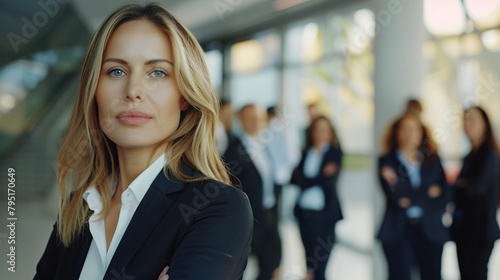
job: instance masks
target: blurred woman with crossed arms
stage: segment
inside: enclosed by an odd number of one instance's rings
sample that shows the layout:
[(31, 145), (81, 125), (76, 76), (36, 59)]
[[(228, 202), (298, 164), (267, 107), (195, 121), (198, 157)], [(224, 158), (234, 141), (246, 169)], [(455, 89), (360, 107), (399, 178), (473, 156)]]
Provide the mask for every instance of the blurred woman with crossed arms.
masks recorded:
[(444, 243), (449, 240), (449, 235), (441, 220), (449, 199), (449, 190), (444, 171), (437, 153), (436, 146), (429, 133), (418, 117), (409, 113), (396, 120), (390, 127), (385, 140), (385, 154), (379, 158), (379, 173), (380, 183), (386, 197), (386, 212), (378, 236), (382, 244), (387, 261), (390, 280), (411, 280), (414, 267), (420, 271), (420, 279), (431, 280), (441, 280), (441, 259)]

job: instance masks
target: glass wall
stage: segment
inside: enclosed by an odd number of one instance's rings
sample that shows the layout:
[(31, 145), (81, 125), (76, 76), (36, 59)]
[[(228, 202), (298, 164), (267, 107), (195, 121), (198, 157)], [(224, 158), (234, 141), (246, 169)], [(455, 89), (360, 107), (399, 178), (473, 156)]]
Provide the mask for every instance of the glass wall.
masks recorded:
[(246, 39), (229, 44), (226, 53), (225, 78), (226, 76), (225, 96), (230, 98), (235, 110), (246, 104), (256, 103), (265, 107), (278, 106), (283, 113), (293, 116), (295, 121), (290, 123), (295, 131), (301, 134), (310, 121), (306, 107), (311, 104), (317, 105), (320, 114), (328, 116), (333, 122), (346, 153), (368, 155), (373, 148), (372, 134), (373, 130), (373, 85), (372, 76), (373, 68), (372, 37), (368, 36), (363, 42), (353, 42), (356, 32), (369, 21), (374, 21), (373, 14), (370, 10), (362, 10), (339, 13), (328, 13), (289, 24), (280, 28), (257, 33)]
[(233, 108), (236, 111), (243, 106), (250, 103), (256, 103), (266, 108), (272, 106), (277, 106), (280, 101), (280, 73), (279, 69), (280, 55), (280, 36), (276, 30), (269, 30), (254, 35), (250, 38), (246, 40), (233, 43), (227, 49), (227, 54), (226, 76), (228, 79), (226, 86), (226, 96), (230, 97)]
[(373, 86), (372, 77), (373, 67), (372, 38), (367, 38), (365, 45), (349, 51), (345, 46), (355, 46), (350, 41), (353, 33), (360, 26), (356, 19), (362, 13), (373, 15), (367, 9), (350, 13), (330, 14), (296, 23), (287, 26), (285, 30), (284, 85), (284, 107), (298, 115), (300, 121), (296, 125), (303, 129), (308, 124), (307, 105), (316, 104), (321, 114), (329, 117), (333, 121), (345, 152), (353, 154), (369, 154), (373, 147), (372, 135), (373, 131)]
[[(426, 62), (426, 72), (424, 78), (422, 100), (425, 109), (423, 113), (424, 120), (430, 125), (439, 144), (441, 153), (444, 157), (455, 163), (458, 172), (459, 165), (458, 161), (469, 149), (462, 127), (463, 109), (471, 106), (478, 105), (484, 108), (488, 114), (496, 132), (500, 137), (500, 111), (498, 107), (500, 102), (500, 28), (500, 1), (447, 1), (445, 5), (437, 9), (438, 2), (430, 1), (425, 1), (424, 22), (429, 34), (422, 52)], [(449, 23), (444, 26), (440, 20), (446, 14), (449, 18)]]
[(78, 74), (78, 70), (85, 54), (83, 46), (38, 52), (27, 58), (15, 60), (0, 69), (0, 154), (5, 153), (24, 132), (29, 130), (32, 126), (51, 105), (54, 100), (59, 94), (58, 90), (68, 82), (68, 77), (74, 78)]

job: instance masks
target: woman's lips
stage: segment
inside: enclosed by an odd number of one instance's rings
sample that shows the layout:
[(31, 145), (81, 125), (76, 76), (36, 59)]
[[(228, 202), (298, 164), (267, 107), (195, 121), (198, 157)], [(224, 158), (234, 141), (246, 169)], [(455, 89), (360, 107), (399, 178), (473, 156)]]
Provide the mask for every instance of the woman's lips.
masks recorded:
[(125, 111), (127, 112), (122, 112), (118, 114), (117, 118), (120, 123), (127, 125), (141, 125), (146, 123), (152, 119), (152, 117), (147, 114), (137, 111)]

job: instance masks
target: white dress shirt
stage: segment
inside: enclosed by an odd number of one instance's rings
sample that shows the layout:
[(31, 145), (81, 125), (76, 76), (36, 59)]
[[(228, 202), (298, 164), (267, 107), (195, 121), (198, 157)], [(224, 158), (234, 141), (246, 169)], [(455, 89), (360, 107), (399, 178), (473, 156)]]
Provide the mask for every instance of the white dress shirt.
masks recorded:
[[(302, 209), (313, 210), (319, 211), (324, 209), (325, 205), (325, 195), (323, 190), (321, 186), (316, 185), (311, 187), (304, 190), (301, 196), (299, 201), (299, 205)], [(328, 145), (318, 150), (311, 148), (308, 149), (304, 163), (303, 170), (304, 176), (310, 178), (314, 178), (319, 174), (324, 155), (324, 153), (329, 149)]]
[[(82, 196), (87, 203), (90, 209), (93, 213), (89, 220), (89, 228), (93, 238), (84, 264), (79, 279), (82, 280), (99, 280), (103, 279), (108, 266), (134, 214), (137, 208), (154, 180), (166, 164), (166, 160), (164, 154), (156, 160), (135, 179), (121, 195), (121, 204), (119, 216), (115, 232), (110, 243), (109, 249), (106, 249), (106, 237), (104, 220), (98, 217), (102, 210), (103, 203), (100, 195), (94, 185), (89, 187)], [(116, 184), (112, 187), (116, 189)]]
[[(411, 186), (415, 189), (420, 188), (421, 182), (420, 172), (421, 168), (421, 164), (419, 163), (412, 162), (401, 152), (397, 152), (397, 156), (400, 161), (403, 165), (406, 168)], [(410, 205), (406, 211), (408, 217), (413, 219), (422, 218), (424, 211), (422, 207), (414, 205)]]
[(245, 134), (243, 134), (241, 138), (243, 146), (248, 153), (252, 161), (260, 175), (262, 180), (263, 186), (263, 207), (267, 209), (274, 207), (276, 203), (276, 199), (274, 191), (274, 181), (275, 183), (273, 168), (272, 159), (270, 155), (267, 150), (267, 147), (262, 143), (261, 143), (255, 138)]

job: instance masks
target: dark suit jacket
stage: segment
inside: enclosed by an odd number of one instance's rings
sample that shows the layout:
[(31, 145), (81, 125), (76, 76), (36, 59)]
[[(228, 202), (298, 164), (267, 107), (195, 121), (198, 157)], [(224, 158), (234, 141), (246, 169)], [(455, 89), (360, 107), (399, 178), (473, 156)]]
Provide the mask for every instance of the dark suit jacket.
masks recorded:
[[(313, 186), (318, 185), (322, 188), (325, 196), (325, 208), (324, 210), (327, 216), (329, 222), (335, 223), (343, 218), (343, 215), (341, 209), (336, 187), (341, 166), (343, 154), (341, 150), (332, 146), (330, 146), (323, 157), (320, 169), (317, 176), (313, 178), (306, 177), (304, 174), (304, 165), (307, 154), (307, 150), (302, 153), (302, 157), (298, 165), (294, 170), (292, 174), (291, 183), (300, 187), (301, 191), (299, 198), (304, 190)], [(330, 176), (325, 176), (322, 172), (326, 165), (333, 162), (337, 164), (338, 168), (337, 172)], [(301, 216), (301, 210), (297, 203), (294, 211), (296, 216)]]
[[(137, 209), (125, 232), (103, 279), (126, 280), (124, 279), (156, 280), (164, 268), (168, 265), (170, 279), (180, 280), (185, 279), (195, 280), (204, 279), (218, 280), (223, 279), (241, 279), (247, 260), (253, 226), (253, 220), (247, 196), (238, 189), (213, 180), (191, 183), (181, 183), (173, 178), (169, 181), (161, 171), (150, 187)], [(58, 279), (65, 280), (78, 279), (91, 243), (92, 237), (87, 224), (80, 235), (74, 240), (68, 248), (63, 247), (54, 228), (45, 251), (37, 266), (35, 280), (51, 280)]]
[[(224, 156), (224, 158), (233, 177), (234, 185), (241, 185), (243, 190), (248, 196), (252, 209), (255, 220), (259, 221), (263, 221), (265, 210), (263, 206), (263, 182), (260, 174), (253, 162), (249, 154), (238, 137), (235, 137), (229, 145)], [(280, 193), (280, 187), (275, 185), (275, 194), (277, 201)]]
[(463, 161), (463, 166), (458, 178), (457, 184), (464, 184), (464, 187), (455, 186), (454, 191), (454, 199), (456, 207), (454, 215), (454, 222), (451, 229), (454, 239), (461, 238), (469, 242), (471, 246), (480, 246), (486, 243), (491, 243), (500, 238), (500, 232), (496, 218), (497, 207), (496, 202), (496, 193), (499, 182), (499, 160), (494, 149), (484, 146), (475, 153), (472, 153), (466, 156)]
[[(420, 206), (424, 211), (423, 215), (420, 219), (423, 230), (428, 240), (442, 244), (450, 239), (449, 234), (442, 222), (442, 218), (447, 204), (451, 199), (451, 194), (449, 185), (446, 180), (445, 173), (438, 156), (427, 163), (421, 165), (420, 173), (421, 183), (420, 187), (416, 189), (412, 187), (407, 170), (397, 157), (396, 152), (392, 152), (387, 155), (381, 157), (379, 160), (377, 174), (378, 172), (380, 182), (386, 197), (386, 211), (378, 236), (382, 243), (396, 243), (402, 240), (408, 233), (409, 226), (406, 209), (400, 207), (398, 203), (399, 199), (406, 197), (410, 199), (412, 205)], [(396, 173), (398, 177), (398, 182), (392, 186), (381, 176), (380, 169), (385, 166), (391, 167)], [(431, 198), (428, 194), (429, 187), (434, 184), (441, 186), (441, 194), (436, 198)]]

